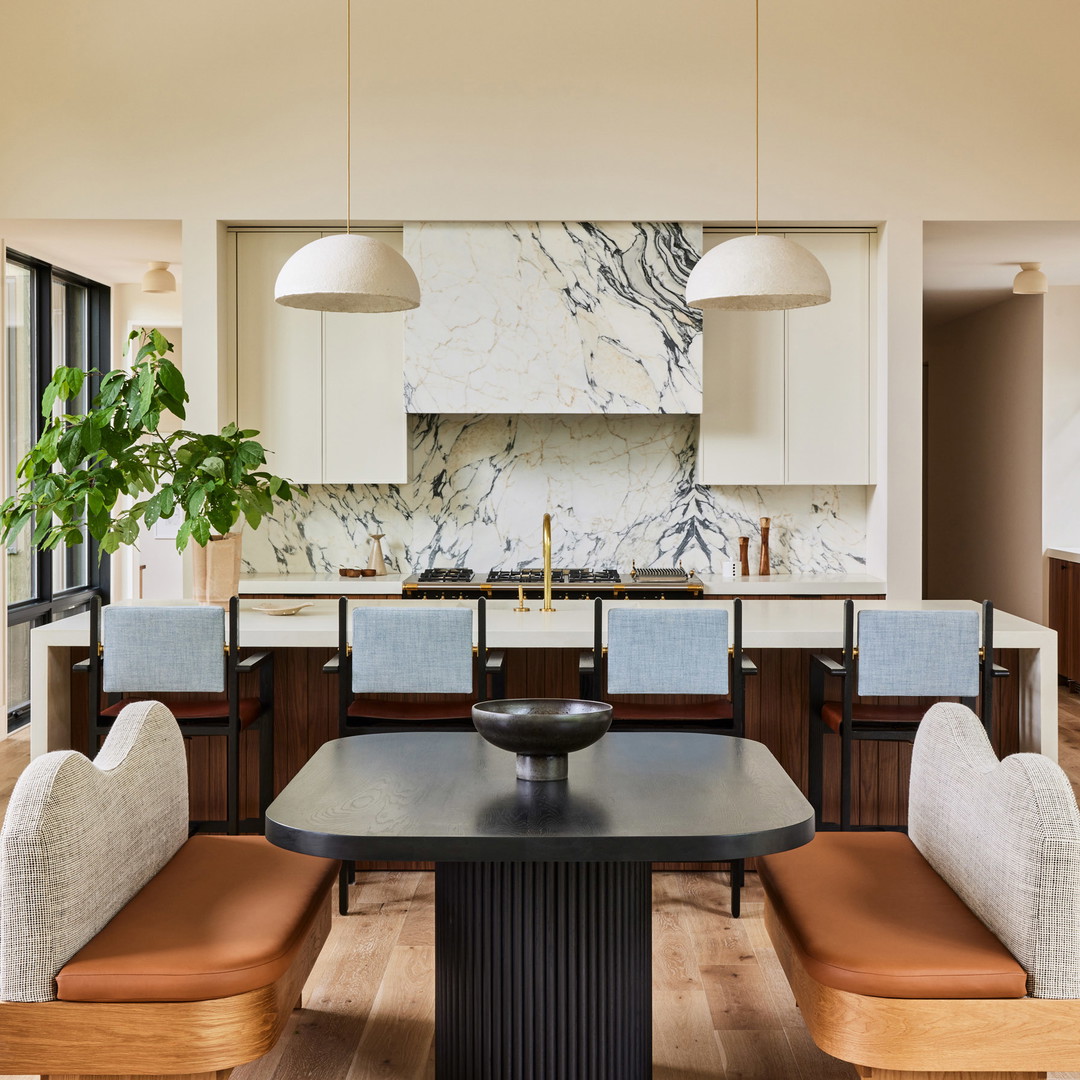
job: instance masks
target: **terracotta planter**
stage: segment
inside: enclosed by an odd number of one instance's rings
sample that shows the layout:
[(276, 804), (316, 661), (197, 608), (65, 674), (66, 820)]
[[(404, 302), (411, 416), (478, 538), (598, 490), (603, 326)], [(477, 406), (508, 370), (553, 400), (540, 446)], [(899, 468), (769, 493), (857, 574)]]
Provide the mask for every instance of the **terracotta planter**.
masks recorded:
[(225, 604), (238, 592), (241, 560), (241, 533), (228, 533), (223, 536), (211, 538), (206, 546), (194, 545), (193, 551), (194, 599), (201, 603)]

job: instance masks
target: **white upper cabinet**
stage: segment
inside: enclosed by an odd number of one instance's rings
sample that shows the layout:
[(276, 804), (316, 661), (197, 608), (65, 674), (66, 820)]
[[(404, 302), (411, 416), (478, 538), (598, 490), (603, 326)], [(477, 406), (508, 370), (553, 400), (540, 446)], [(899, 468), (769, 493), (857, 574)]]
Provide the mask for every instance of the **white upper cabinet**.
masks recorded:
[[(408, 481), (408, 439), (403, 397), (403, 317), (401, 313), (326, 313), (283, 307), (274, 301), (274, 283), (282, 265), (297, 250), (325, 233), (268, 230), (235, 233), (235, 347), (237, 382), (237, 420), (241, 427), (259, 429), (272, 471), (303, 484), (400, 483)], [(400, 250), (401, 236), (381, 232), (377, 238)]]
[[(697, 482), (715, 485), (864, 485), (872, 482), (870, 464), (870, 236), (864, 233), (812, 233), (791, 236), (817, 256), (830, 276), (833, 298), (828, 304), (783, 312), (708, 311), (704, 312), (703, 399)], [(706, 235), (706, 250), (736, 234)]]

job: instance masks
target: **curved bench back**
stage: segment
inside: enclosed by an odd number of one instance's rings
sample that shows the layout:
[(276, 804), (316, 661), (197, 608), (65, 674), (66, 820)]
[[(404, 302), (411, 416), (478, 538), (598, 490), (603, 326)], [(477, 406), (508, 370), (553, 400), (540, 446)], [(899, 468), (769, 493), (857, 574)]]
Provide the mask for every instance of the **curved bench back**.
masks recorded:
[(0, 1001), (43, 1001), (55, 999), (55, 975), (173, 856), (188, 836), (187, 768), (183, 739), (172, 713), (161, 703), (149, 701), (130, 704), (120, 714), (94, 762), (75, 751), (53, 751), (32, 761), (16, 783), (0, 835)]
[(912, 757), (909, 803), (909, 835), (927, 861), (1007, 948), (1027, 972), (1029, 995), (1046, 998), (1080, 998), (1080, 813), (1068, 778), (1056, 764), (1040, 754), (1015, 754), (999, 762), (978, 717), (964, 705), (940, 702), (930, 709), (919, 726)]

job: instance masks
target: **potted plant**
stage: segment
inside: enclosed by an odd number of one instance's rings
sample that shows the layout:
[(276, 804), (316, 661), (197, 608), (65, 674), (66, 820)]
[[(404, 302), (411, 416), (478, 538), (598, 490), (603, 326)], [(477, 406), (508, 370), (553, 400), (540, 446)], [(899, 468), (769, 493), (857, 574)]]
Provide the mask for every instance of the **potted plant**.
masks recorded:
[(181, 551), (195, 541), (195, 599), (221, 602), (238, 589), (240, 537), (234, 526), (244, 521), (254, 529), (273, 508), (273, 499), (291, 500), (296, 493), (288, 481), (265, 470), (266, 452), (254, 438), (258, 433), (230, 423), (215, 436), (182, 429), (159, 431), (162, 416), (167, 412), (184, 421), (188, 395), (182, 374), (167, 356), (173, 347), (157, 329), (133, 331), (128, 340), (141, 339), (132, 368), (114, 370), (102, 375), (97, 394), (85, 414), (69, 415), (56, 407), (80, 395), (87, 373), (73, 367), (58, 367), (43, 395), (41, 409), (46, 422), (42, 436), (17, 466), (18, 491), (0, 506), (0, 527), (5, 543), (32, 523), (34, 545), (45, 549), (82, 543), (86, 531), (99, 543), (99, 554), (113, 554), (121, 544), (135, 544), (143, 526), (181, 515), (175, 546)]

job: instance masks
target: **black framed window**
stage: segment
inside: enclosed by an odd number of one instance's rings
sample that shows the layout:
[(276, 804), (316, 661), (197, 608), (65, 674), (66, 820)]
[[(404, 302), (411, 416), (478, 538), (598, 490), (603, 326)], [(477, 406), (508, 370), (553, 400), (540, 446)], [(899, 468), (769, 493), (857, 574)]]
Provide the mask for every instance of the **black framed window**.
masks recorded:
[[(41, 395), (56, 368), (64, 365), (107, 372), (110, 365), (110, 298), (107, 286), (9, 249), (4, 269), (8, 394), (7, 439), (8, 491), (15, 491), (17, 464), (40, 436), (45, 422), (40, 412)], [(95, 542), (47, 552), (37, 551), (31, 543), (32, 527), (27, 528), (7, 546), (8, 728), (17, 727), (29, 720), (29, 643), (31, 628), (83, 611), (96, 593), (108, 598), (108, 559), (99, 564)], [(68, 412), (83, 409), (96, 392), (99, 379), (93, 376), (84, 385), (83, 400), (67, 403)]]

